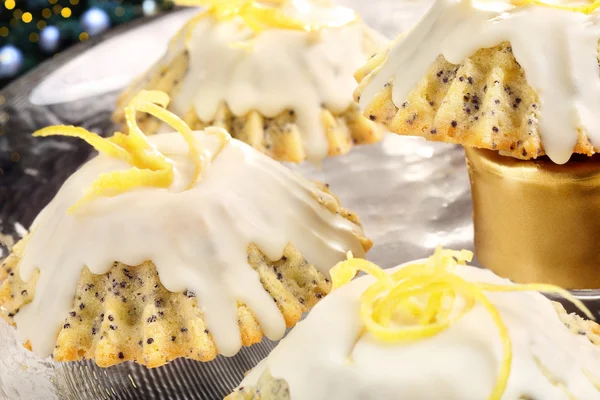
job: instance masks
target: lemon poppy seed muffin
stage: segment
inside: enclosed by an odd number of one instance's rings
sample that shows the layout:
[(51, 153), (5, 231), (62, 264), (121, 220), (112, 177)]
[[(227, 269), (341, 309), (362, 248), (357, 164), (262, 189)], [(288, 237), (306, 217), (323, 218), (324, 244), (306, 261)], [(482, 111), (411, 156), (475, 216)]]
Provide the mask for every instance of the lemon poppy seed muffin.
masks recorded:
[[(416, 261), (385, 271), (363, 260), (352, 259), (335, 267), (332, 271), (334, 290), (249, 374), (227, 400), (391, 400), (395, 399), (460, 400), (600, 399), (599, 375), (600, 349), (596, 344), (600, 330), (596, 324), (566, 312), (535, 290), (564, 293), (560, 288), (544, 285), (516, 285), (486, 270), (465, 265), (471, 253), (438, 249), (430, 259)], [(341, 287), (339, 283), (349, 282), (358, 269), (373, 275), (361, 277)], [(589, 310), (572, 298), (588, 316)]]
[[(139, 90), (160, 90), (169, 93), (173, 100), (169, 109), (182, 118), (194, 129), (202, 129), (207, 126), (222, 126), (235, 138), (243, 141), (278, 160), (298, 162), (305, 160), (319, 161), (329, 155), (345, 154), (356, 144), (377, 142), (381, 137), (383, 128), (362, 116), (351, 95), (355, 86), (354, 71), (382, 47), (386, 40), (368, 28), (352, 10), (316, 0), (292, 0), (262, 1), (243, 0), (230, 2), (212, 1), (198, 2), (208, 8), (189, 21), (173, 39), (166, 55), (130, 86), (120, 97), (114, 119), (119, 125), (124, 123), (122, 109)], [(159, 131), (162, 123), (155, 119), (142, 117), (138, 124), (148, 133)]]
[(473, 1), (467, 0), (436, 0), (430, 9), (414, 27), (403, 34), (387, 49), (371, 59), (356, 75), (360, 83), (354, 94), (366, 116), (385, 125), (393, 132), (464, 146), (472, 193), (475, 250), (482, 265), (519, 283), (540, 282), (556, 284), (569, 289), (596, 289), (600, 283), (597, 272), (600, 267), (596, 239), (600, 230), (600, 158), (595, 154), (600, 146), (600, 79), (599, 73), (600, 2), (569, 0), (548, 1), (528, 0)]
[[(77, 127), (51, 127), (37, 132), (39, 136), (61, 134), (83, 138), (100, 151), (100, 155), (85, 164), (66, 181), (53, 200), (39, 213), (29, 232), (0, 266), (0, 315), (16, 328), (17, 338), (40, 357), (52, 355), (57, 362), (91, 359), (104, 368), (130, 359), (149, 367), (157, 367), (181, 356), (206, 362), (221, 354), (231, 356), (241, 348), (258, 342), (265, 336), (276, 341), (331, 289), (328, 270), (349, 251), (364, 254), (372, 244), (365, 238), (356, 215), (342, 208), (326, 186), (313, 184), (216, 127), (194, 132), (176, 117), (165, 110), (169, 97), (159, 92), (143, 92), (127, 107), (126, 114), (131, 126), (129, 136), (118, 133), (106, 140)], [(135, 122), (136, 112), (148, 112), (172, 125), (177, 133), (158, 134), (147, 140)]]
[(546, 154), (557, 164), (564, 164), (573, 153), (593, 155), (600, 145), (600, 120), (596, 111), (600, 104), (598, 67), (599, 13), (591, 3), (568, 0), (549, 4), (543, 2), (438, 0), (424, 17), (411, 30), (400, 36), (390, 48), (370, 60), (357, 74), (361, 82), (354, 94), (366, 116), (387, 126), (390, 130), (399, 134), (421, 136), (429, 140), (440, 141), (493, 150), (521, 159), (534, 159)]

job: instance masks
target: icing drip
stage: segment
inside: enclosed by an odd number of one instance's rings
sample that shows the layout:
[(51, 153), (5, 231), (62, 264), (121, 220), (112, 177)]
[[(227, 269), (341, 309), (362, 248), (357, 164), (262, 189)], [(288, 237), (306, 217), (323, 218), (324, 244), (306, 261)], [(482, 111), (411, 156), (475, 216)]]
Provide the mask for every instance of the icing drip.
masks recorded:
[[(381, 42), (381, 38), (375, 36), (359, 21), (347, 23), (342, 26), (308, 31), (293, 29), (267, 29), (258, 33), (246, 26), (242, 17), (220, 20), (209, 14), (201, 14), (187, 25), (175, 41), (170, 52), (178, 53), (185, 50), (189, 52), (189, 68), (178, 92), (174, 95), (172, 109), (179, 115), (185, 115), (192, 106), (201, 121), (208, 122), (214, 120), (219, 105), (225, 101), (236, 116), (242, 116), (254, 109), (267, 117), (272, 118), (287, 110), (295, 112), (309, 160), (320, 161), (328, 155), (328, 144), (321, 118), (321, 107), (326, 107), (334, 113), (343, 113), (353, 104), (352, 93), (356, 85), (353, 74), (370, 55), (365, 48), (365, 38), (371, 36), (375, 42)], [(316, 6), (308, 2), (291, 2), (282, 8), (286, 14), (319, 25), (327, 23), (324, 19), (330, 7)]]
[[(522, 289), (488, 271), (464, 265), (455, 265), (446, 282), (459, 281), (469, 286), (482, 288), (489, 304), (469, 302), (469, 293), (463, 291), (450, 303), (442, 300), (437, 311), (454, 321), (433, 336), (423, 336), (418, 340), (382, 340), (378, 331), (365, 326), (365, 316), (379, 318), (365, 304), (375, 288), (385, 286), (386, 280), (375, 271), (376, 279), (370, 276), (362, 277), (336, 290), (314, 308), (308, 316), (242, 381), (241, 386), (253, 386), (267, 369), (274, 378), (283, 379), (289, 384), (291, 400), (362, 399), (396, 399), (401, 392), (402, 398), (430, 400), (436, 399), (455, 400), (496, 398), (520, 400), (524, 398), (565, 400), (570, 399), (600, 399), (599, 373), (600, 349), (583, 336), (571, 332), (560, 320), (551, 302), (540, 293), (515, 291)], [(425, 288), (443, 276), (434, 270), (432, 275), (425, 272), (419, 277), (418, 265), (426, 271), (430, 260), (419, 260), (385, 271), (391, 275), (400, 276), (405, 273), (418, 284), (412, 289)], [(384, 302), (391, 300), (398, 307), (410, 310), (412, 305), (425, 306), (424, 312), (429, 315), (431, 299), (415, 296), (414, 303), (398, 302), (383, 296), (373, 303), (374, 309), (385, 309)], [(408, 329), (414, 321), (405, 314), (398, 312), (388, 334), (392, 336), (404, 336), (414, 329)], [(511, 344), (510, 375), (504, 375), (505, 343), (502, 338), (506, 333)], [(489, 397), (500, 381), (506, 387)], [(420, 325), (423, 334), (429, 329), (427, 324)], [(402, 291), (392, 290), (388, 293), (402, 295)], [(460, 286), (449, 285), (450, 292)], [(332, 270), (335, 279), (341, 272)], [(494, 288), (508, 292), (487, 291)], [(416, 313), (417, 322), (424, 315)], [(495, 318), (492, 309), (496, 310), (499, 320)], [(456, 318), (466, 308), (467, 312)]]
[(23, 307), (15, 317), (18, 339), (31, 342), (33, 351), (40, 356), (51, 355), (60, 328), (73, 303), (73, 298), (82, 268), (86, 266), (95, 274), (105, 274), (116, 260), (134, 266), (151, 259), (155, 264), (163, 286), (173, 292), (188, 290), (194, 292), (220, 353), (231, 356), (239, 350), (241, 342), (237, 321), (236, 301), (245, 302), (255, 315), (267, 337), (278, 340), (285, 333), (285, 322), (277, 306), (261, 284), (258, 275), (247, 263), (247, 246), (253, 242), (270, 260), (280, 259), (286, 245), (292, 242), (306, 258), (325, 274), (337, 262), (344, 259), (346, 251), (365, 254), (358, 238), (361, 228), (320, 205), (313, 196), (329, 196), (298, 175), (239, 141), (233, 139), (223, 147), (221, 129), (209, 127), (205, 132), (192, 133), (204, 158), (212, 161), (203, 168), (201, 178), (188, 189), (196, 170), (196, 160), (190, 158), (188, 145), (180, 134), (159, 134), (147, 140), (173, 163), (173, 180), (167, 188), (140, 187), (112, 197), (98, 197), (81, 205), (73, 214), (67, 214), (67, 210), (81, 198), (87, 188), (102, 174), (131, 169), (129, 162), (102, 154), (87, 163), (67, 180), (55, 197), (42, 211), (32, 225), (29, 241), (20, 264), (21, 279), (28, 281), (37, 268), (40, 273), (33, 302)]
[[(562, 164), (568, 161), (576, 144), (579, 131), (584, 131), (595, 146), (600, 146), (600, 115), (597, 111), (600, 107), (600, 78), (597, 59), (600, 28), (597, 11), (590, 14), (535, 4), (518, 7), (506, 2), (480, 1), (438, 0), (420, 22), (394, 43), (383, 65), (374, 73), (361, 96), (360, 103), (364, 108), (389, 80), (393, 81), (393, 102), (397, 107), (403, 103), (433, 62), (441, 54), (452, 64), (459, 64), (480, 49), (492, 47), (506, 41), (511, 43), (514, 56), (524, 70), (528, 84), (536, 91), (540, 101), (539, 124), (540, 132), (546, 154), (556, 163)], [(568, 1), (555, 4), (582, 4)]]

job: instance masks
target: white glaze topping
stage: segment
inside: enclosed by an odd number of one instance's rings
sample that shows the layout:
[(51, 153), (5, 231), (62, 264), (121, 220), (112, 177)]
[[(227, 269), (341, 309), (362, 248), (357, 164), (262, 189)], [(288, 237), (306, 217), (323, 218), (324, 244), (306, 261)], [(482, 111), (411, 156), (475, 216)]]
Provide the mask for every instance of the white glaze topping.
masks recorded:
[[(496, 381), (501, 362), (502, 346), (496, 324), (482, 305), (478, 304), (462, 318), (440, 333), (430, 338), (408, 343), (384, 343), (370, 333), (360, 334), (364, 327), (359, 312), (361, 294), (376, 280), (370, 276), (359, 278), (335, 291), (317, 305), (306, 319), (298, 324), (294, 329), (244, 380), (240, 386), (253, 386), (266, 369), (273, 377), (283, 379), (289, 384), (291, 400), (386, 400), (390, 399), (451, 400), (480, 400), (487, 399)], [(503, 399), (519, 400), (523, 398), (560, 400), (565, 399), (600, 400), (600, 349), (583, 336), (571, 333), (560, 320), (550, 301), (538, 292), (485, 293), (498, 310), (511, 338), (513, 349), (512, 369)], [(457, 266), (455, 272), (468, 281), (507, 284), (511, 283), (489, 271), (467, 266)], [(400, 266), (387, 271), (396, 271), (404, 266)]]
[[(98, 197), (71, 214), (66, 211), (81, 198), (85, 189), (102, 173), (130, 168), (129, 164), (102, 154), (87, 163), (67, 180), (58, 193), (34, 221), (20, 266), (21, 279), (28, 281), (37, 267), (40, 271), (33, 302), (23, 307), (15, 317), (18, 337), (23, 341), (30, 340), (34, 352), (41, 356), (50, 355), (63, 322), (72, 306), (76, 287), (82, 268), (86, 265), (94, 275), (107, 273), (115, 260), (133, 266), (150, 260), (155, 264), (162, 284), (172, 292), (193, 291), (220, 353), (231, 356), (239, 350), (241, 342), (237, 321), (236, 300), (246, 303), (253, 312), (267, 337), (277, 340), (285, 333), (285, 322), (277, 306), (261, 284), (258, 275), (247, 262), (247, 246), (253, 242), (270, 259), (279, 260), (287, 243), (291, 243), (324, 274), (349, 251), (365, 254), (357, 236), (362, 232), (360, 227), (320, 205), (314, 196), (329, 196), (298, 175), (241, 142), (233, 139), (204, 169), (200, 180), (190, 190), (185, 190), (195, 169), (186, 144), (179, 134), (159, 134), (149, 139), (161, 152), (175, 162), (175, 179), (168, 189), (142, 188), (112, 197)], [(218, 137), (197, 131), (195, 135), (207, 159), (211, 159), (222, 143)]]
[[(189, 53), (189, 69), (178, 92), (174, 94), (171, 108), (179, 115), (185, 115), (193, 106), (200, 120), (207, 122), (214, 120), (216, 111), (221, 103), (225, 102), (236, 116), (243, 116), (253, 109), (268, 117), (274, 117), (288, 109), (294, 110), (309, 160), (320, 161), (328, 155), (328, 145), (321, 119), (321, 109), (323, 105), (335, 113), (341, 113), (347, 110), (353, 102), (352, 92), (356, 86), (353, 74), (372, 54), (367, 54), (367, 40), (382, 43), (382, 38), (372, 32), (359, 20), (340, 27), (323, 28), (311, 32), (289, 29), (269, 29), (256, 33), (249, 29), (239, 17), (228, 21), (218, 21), (211, 16), (205, 16), (192, 25), (189, 40), (185, 40), (185, 35), (181, 35), (171, 51), (177, 53), (185, 48)], [(318, 6), (309, 1), (291, 1), (283, 9), (288, 16), (315, 24), (330, 22), (333, 17), (328, 17), (331, 7)], [(335, 7), (333, 11), (348, 13), (352, 10)]]
[[(523, 69), (528, 83), (536, 92), (540, 101), (539, 122), (540, 132), (546, 154), (557, 164), (568, 162), (577, 141), (578, 130), (584, 130), (594, 146), (600, 146), (600, 77), (597, 57), (600, 28), (597, 12), (587, 15), (583, 13), (535, 5), (517, 7), (505, 2), (457, 0), (438, 0), (418, 24), (397, 40), (381, 67), (373, 74), (360, 99), (361, 106), (365, 107), (389, 80), (393, 80), (393, 103), (398, 106), (407, 100), (409, 94), (440, 54), (453, 64), (459, 64), (478, 50), (495, 46), (505, 41), (509, 41), (516, 59)], [(559, 4), (581, 5), (581, 2), (564, 1)]]

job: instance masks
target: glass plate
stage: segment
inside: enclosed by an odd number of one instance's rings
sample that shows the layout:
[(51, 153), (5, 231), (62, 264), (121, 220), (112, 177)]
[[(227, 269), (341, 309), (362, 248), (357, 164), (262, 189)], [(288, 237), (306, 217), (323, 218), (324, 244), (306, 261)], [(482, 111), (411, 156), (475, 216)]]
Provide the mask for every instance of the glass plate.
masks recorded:
[[(138, 73), (165, 48), (170, 35), (157, 35), (150, 32), (166, 32), (158, 25), (147, 30), (147, 24), (179, 25), (191, 14), (189, 9), (161, 18), (136, 22), (95, 41), (83, 44), (56, 57), (0, 92), (0, 231), (18, 239), (40, 210), (54, 195), (64, 180), (91, 156), (90, 147), (81, 141), (57, 137), (39, 141), (32, 138), (31, 132), (47, 125), (58, 124), (80, 125), (103, 134), (113, 133), (109, 116), (119, 88), (130, 77)], [(309, 178), (329, 183), (343, 205), (359, 213), (367, 234), (376, 243), (368, 257), (385, 268), (429, 255), (438, 244), (454, 248), (472, 248), (472, 231), (470, 190), (462, 148), (418, 139), (388, 135), (381, 143), (357, 148), (348, 155), (328, 159), (318, 168), (309, 164), (289, 166)], [(0, 399), (203, 399), (212, 400), (221, 399), (237, 385), (247, 371), (268, 354), (275, 344), (267, 341), (243, 350), (233, 358), (220, 357), (209, 363), (179, 360), (160, 368), (150, 370), (133, 363), (126, 363), (107, 369), (100, 369), (90, 362), (61, 364), (36, 358), (15, 342), (11, 328), (0, 320)], [(355, 7), (370, 25), (392, 38), (407, 28), (427, 9), (430, 0), (381, 0), (375, 1), (347, 0), (340, 3)], [(138, 56), (140, 49), (144, 51), (143, 57)]]

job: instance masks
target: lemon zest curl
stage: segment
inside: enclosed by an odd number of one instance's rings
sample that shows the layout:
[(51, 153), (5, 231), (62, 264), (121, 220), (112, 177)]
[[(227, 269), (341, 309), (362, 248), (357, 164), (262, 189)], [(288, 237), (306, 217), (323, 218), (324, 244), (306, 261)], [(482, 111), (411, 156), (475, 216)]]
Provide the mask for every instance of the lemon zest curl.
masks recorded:
[(210, 15), (219, 21), (227, 21), (235, 18), (240, 17), (249, 28), (256, 33), (269, 29), (280, 29), (301, 30), (309, 32), (318, 30), (325, 27), (330, 28), (344, 26), (357, 20), (357, 15), (349, 9), (338, 7), (340, 11), (336, 13), (334, 18), (324, 24), (313, 24), (291, 17), (284, 12), (282, 6), (293, 0), (175, 0), (176, 4), (182, 6), (200, 6), (206, 8), (207, 11), (198, 17), (202, 17)]
[[(500, 400), (505, 392), (511, 370), (512, 358), (512, 345), (508, 330), (495, 306), (487, 297), (485, 292), (537, 291), (558, 294), (570, 301), (591, 319), (595, 319), (588, 308), (579, 300), (575, 298), (567, 291), (557, 286), (545, 284), (506, 285), (467, 281), (454, 273), (455, 267), (471, 261), (473, 256), (472, 252), (465, 250), (458, 251), (443, 249), (438, 247), (433, 255), (424, 262), (416, 262), (390, 274), (367, 260), (354, 258), (348, 252), (348, 260), (339, 263), (331, 269), (332, 291), (350, 282), (360, 270), (375, 277), (376, 281), (362, 293), (360, 300), (360, 316), (365, 330), (384, 342), (401, 342), (408, 343), (434, 336), (447, 329), (470, 311), (478, 303), (487, 311), (497, 328), (502, 345), (502, 360), (495, 385), (489, 397), (490, 400)], [(459, 296), (462, 300), (461, 307), (456, 307), (456, 301)], [(415, 322), (409, 324), (406, 320)]]
[[(186, 189), (192, 188), (200, 177), (202, 168), (207, 163), (190, 128), (184, 121), (166, 109), (170, 100), (168, 94), (158, 91), (143, 91), (136, 95), (125, 109), (125, 114), (129, 135), (117, 131), (112, 137), (104, 138), (81, 127), (67, 126), (52, 126), (34, 132), (33, 136), (39, 137), (56, 136), (67, 136), (81, 138), (101, 153), (113, 158), (120, 159), (133, 167), (129, 170), (115, 171), (101, 174), (85, 191), (83, 196), (66, 213), (71, 214), (84, 204), (98, 197), (112, 197), (140, 187), (168, 188), (174, 180), (174, 165), (173, 161), (161, 153), (147, 138), (137, 124), (136, 112), (145, 112), (168, 124), (182, 135), (189, 149), (189, 157), (194, 161), (194, 173)], [(230, 138), (225, 132), (218, 131), (221, 141), (220, 152)]]
[(586, 5), (576, 6), (572, 6), (561, 4), (556, 4), (548, 3), (538, 0), (512, 0), (512, 4), (518, 7), (526, 6), (534, 4), (539, 6), (543, 6), (563, 10), (583, 13), (588, 15), (595, 11), (600, 5), (600, 0), (593, 1), (592, 3)]

